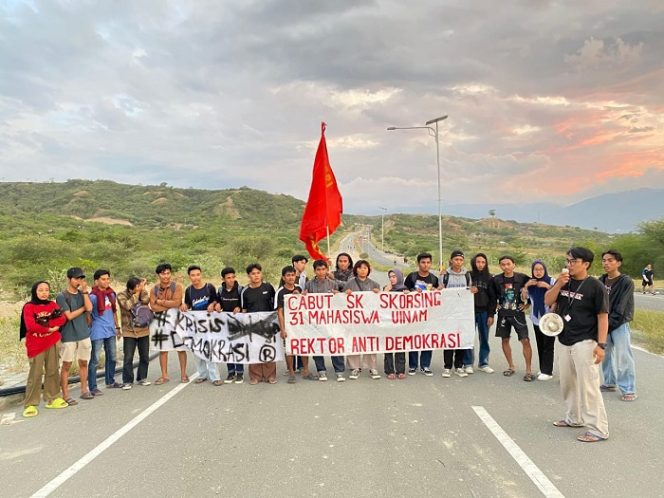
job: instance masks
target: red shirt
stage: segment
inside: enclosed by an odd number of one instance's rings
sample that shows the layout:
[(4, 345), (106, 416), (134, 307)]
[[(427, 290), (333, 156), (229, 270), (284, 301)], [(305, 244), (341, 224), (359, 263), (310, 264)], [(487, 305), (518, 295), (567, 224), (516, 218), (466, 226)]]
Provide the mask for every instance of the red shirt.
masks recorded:
[(41, 325), (36, 319), (39, 314), (49, 314), (60, 307), (53, 301), (51, 301), (47, 304), (43, 305), (39, 304), (27, 303), (24, 308), (23, 312), (23, 316), (26, 328), (26, 346), (28, 358), (32, 358), (54, 346), (61, 338), (60, 331), (49, 332), (50, 327), (61, 326), (66, 323), (66, 318), (64, 314), (57, 318), (51, 318), (48, 322), (48, 326)]

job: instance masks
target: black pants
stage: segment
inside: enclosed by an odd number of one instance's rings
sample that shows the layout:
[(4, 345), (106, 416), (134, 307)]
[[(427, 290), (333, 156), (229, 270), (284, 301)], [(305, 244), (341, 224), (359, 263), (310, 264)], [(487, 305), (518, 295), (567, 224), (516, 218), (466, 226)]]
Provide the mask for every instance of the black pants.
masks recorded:
[(145, 336), (138, 338), (123, 337), (123, 344), (124, 355), (123, 366), (123, 372), (122, 376), (124, 384), (130, 384), (134, 382), (133, 363), (134, 355), (137, 348), (139, 355), (139, 365), (137, 371), (137, 381), (141, 381), (147, 378), (149, 362), (150, 336)]
[(455, 369), (463, 367), (463, 363), (465, 350), (461, 349), (445, 349), (443, 353), (444, 361), (444, 369), (452, 369), (453, 364)]
[(554, 351), (555, 343), (555, 337), (550, 337), (543, 334), (538, 326), (534, 325), (538, 353), (540, 372), (549, 375), (553, 374)]
[(406, 352), (400, 352), (396, 353), (384, 353), (384, 368), (385, 374), (400, 373), (405, 373), (406, 356)]

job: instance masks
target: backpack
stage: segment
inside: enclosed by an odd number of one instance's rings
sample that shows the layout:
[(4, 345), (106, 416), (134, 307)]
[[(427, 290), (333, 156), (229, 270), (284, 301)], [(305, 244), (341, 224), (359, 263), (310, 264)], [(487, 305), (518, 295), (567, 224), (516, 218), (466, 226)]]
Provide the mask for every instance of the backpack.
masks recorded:
[(148, 305), (144, 304), (140, 301), (133, 305), (130, 311), (131, 315), (131, 323), (132, 327), (137, 328), (143, 328), (148, 327), (154, 316), (154, 314)]
[[(466, 283), (466, 287), (471, 287), (472, 282), (471, 280), (471, 276), (469, 272), (465, 272)], [(443, 285), (446, 289), (449, 281), (449, 273), (445, 272), (443, 276)]]

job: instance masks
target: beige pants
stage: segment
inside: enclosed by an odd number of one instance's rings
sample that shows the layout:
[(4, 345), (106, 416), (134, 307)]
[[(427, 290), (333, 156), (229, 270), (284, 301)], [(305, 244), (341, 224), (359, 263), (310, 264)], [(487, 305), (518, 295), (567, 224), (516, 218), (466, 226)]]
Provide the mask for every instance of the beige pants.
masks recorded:
[(609, 436), (607, 416), (600, 389), (600, 378), (599, 365), (594, 363), (593, 351), (597, 343), (593, 340), (585, 340), (568, 347), (559, 343), (557, 355), (561, 392), (565, 402), (567, 410), (564, 420), (571, 425), (585, 425), (591, 433), (604, 438)]
[(268, 382), (272, 381), (273, 383), (276, 379), (277, 371), (275, 362), (269, 362), (267, 363), (249, 364), (249, 370), (250, 382), (253, 381), (259, 382), (263, 381)]
[(26, 386), (26, 394), (24, 402), (24, 407), (33, 406), (38, 406), (40, 403), (40, 397), (42, 390), (42, 376), (44, 388), (43, 392), (45, 401), (50, 402), (60, 396), (60, 379), (58, 351), (57, 345), (54, 345), (36, 356), (29, 359), (30, 368)]
[[(377, 367), (377, 354), (364, 354), (362, 355), (351, 355), (347, 356), (348, 366), (352, 369), (366, 368), (375, 370)], [(360, 368), (360, 364), (362, 365)]]

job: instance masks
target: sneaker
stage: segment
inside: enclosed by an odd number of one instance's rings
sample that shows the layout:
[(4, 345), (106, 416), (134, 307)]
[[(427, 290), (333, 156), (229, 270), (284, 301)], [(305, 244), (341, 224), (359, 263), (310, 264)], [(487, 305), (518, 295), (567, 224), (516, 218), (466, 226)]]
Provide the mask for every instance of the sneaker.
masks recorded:
[(382, 378), (376, 369), (370, 369), (369, 374), (371, 378), (371, 379), (376, 380)]
[(326, 382), (328, 379), (325, 371), (320, 371), (319, 373), (318, 380), (322, 382)]
[(235, 384), (242, 384), (244, 380), (243, 373), (237, 373), (235, 376), (235, 381), (234, 379)]
[(467, 377), (468, 375), (463, 368), (458, 368), (456, 369), (455, 370), (455, 374), (460, 377)]
[(228, 375), (225, 380), (224, 383), (229, 384), (233, 383), (236, 379), (236, 375), (235, 372), (229, 372)]
[(128, 390), (132, 389), (132, 385), (131, 383), (127, 383), (122, 386), (122, 390)]
[(91, 395), (96, 396), (102, 396), (104, 393), (100, 390), (97, 388), (96, 388), (90, 391), (90, 393)]
[(151, 385), (151, 382), (149, 380), (145, 379), (138, 381), (138, 384), (142, 386), (147, 386)]
[(494, 369), (489, 366), (489, 365), (479, 366), (478, 370), (489, 374), (494, 373)]
[(545, 374), (540, 372), (536, 380), (545, 381), (552, 379), (552, 375)]
[(356, 380), (358, 379), (360, 374), (360, 370), (358, 369), (353, 369), (350, 374), (349, 377), (351, 380)]
[(429, 377), (433, 376), (433, 373), (431, 369), (427, 367), (428, 368), (422, 368), (421, 371), (424, 375)]
[(106, 388), (122, 388), (123, 386), (123, 384), (116, 382), (115, 382), (112, 384), (106, 385)]
[(409, 368), (408, 371), (408, 375), (412, 376), (416, 375), (416, 369), (414, 368)]
[(466, 366), (464, 369), (466, 374), (470, 374), (468, 375), (474, 374), (474, 370), (472, 366)]
[(296, 379), (295, 375), (289, 375), (287, 382), (289, 384), (294, 384), (296, 383)]
[(444, 378), (448, 378), (451, 377), (451, 370), (449, 369), (443, 369), (441, 376)]
[(344, 373), (336, 373), (336, 381), (339, 382), (345, 382), (346, 379), (345, 378)]

